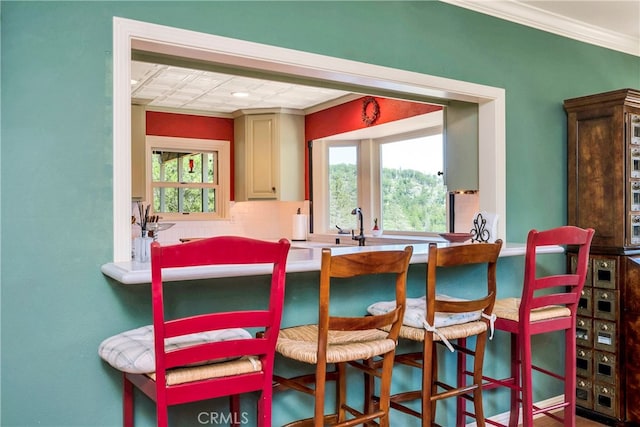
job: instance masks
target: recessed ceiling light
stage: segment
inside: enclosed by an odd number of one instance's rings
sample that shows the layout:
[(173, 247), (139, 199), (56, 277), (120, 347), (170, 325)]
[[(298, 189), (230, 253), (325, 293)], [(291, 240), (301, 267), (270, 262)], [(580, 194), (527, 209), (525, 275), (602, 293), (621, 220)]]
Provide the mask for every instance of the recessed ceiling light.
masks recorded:
[(245, 92), (231, 92), (232, 96), (237, 97), (248, 97), (249, 95), (249, 93)]
[(138, 83), (138, 81), (133, 79), (130, 80), (131, 85), (134, 85)]

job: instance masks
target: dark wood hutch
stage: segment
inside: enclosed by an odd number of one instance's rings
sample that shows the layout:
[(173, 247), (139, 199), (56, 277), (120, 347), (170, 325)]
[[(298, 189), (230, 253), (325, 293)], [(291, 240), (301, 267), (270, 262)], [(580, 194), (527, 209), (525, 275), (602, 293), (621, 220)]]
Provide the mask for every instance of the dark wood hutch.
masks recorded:
[[(577, 318), (577, 387), (576, 394), (579, 414), (612, 425), (640, 425), (640, 90), (625, 89), (605, 93), (565, 100), (564, 107), (567, 114), (568, 159), (568, 224), (583, 227), (593, 227), (596, 231), (591, 247), (590, 270), (582, 296)], [(574, 255), (569, 250), (569, 261), (572, 266)]]

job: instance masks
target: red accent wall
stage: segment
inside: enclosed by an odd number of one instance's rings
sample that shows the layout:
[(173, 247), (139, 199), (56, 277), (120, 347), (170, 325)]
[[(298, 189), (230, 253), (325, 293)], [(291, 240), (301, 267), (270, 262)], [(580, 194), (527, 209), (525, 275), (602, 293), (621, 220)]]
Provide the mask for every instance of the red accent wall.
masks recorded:
[[(234, 123), (233, 119), (162, 112), (146, 111), (146, 135), (223, 140), (231, 140), (231, 200), (234, 200)], [(363, 98), (359, 99), (307, 115), (305, 119), (305, 141), (301, 141), (305, 146), (305, 199), (309, 199), (308, 149), (306, 141), (308, 141), (368, 127), (362, 120), (363, 112)], [(373, 126), (382, 124), (431, 112), (441, 110), (442, 106), (384, 98), (374, 97), (379, 106), (379, 116)], [(366, 112), (370, 116), (372, 111), (371, 104)]]
[[(305, 199), (309, 200), (309, 193), (308, 146), (306, 142), (312, 140), (368, 127), (363, 121), (363, 101), (365, 97), (314, 113), (305, 116)], [(370, 126), (374, 126), (431, 112), (441, 110), (441, 106), (393, 99), (374, 97), (379, 106), (379, 115), (376, 121)], [(372, 109), (370, 104), (367, 109), (367, 116), (371, 117)]]
[[(305, 116), (305, 135), (306, 141), (318, 139), (325, 137), (368, 127), (362, 120), (363, 106), (363, 98), (333, 107)], [(441, 106), (406, 101), (374, 97), (379, 106), (379, 116), (375, 123), (370, 126), (374, 126), (431, 112), (441, 110)], [(368, 107), (367, 114), (371, 115), (371, 106)]]
[(233, 119), (163, 112), (146, 111), (146, 135), (163, 136), (202, 139), (227, 140), (231, 142), (230, 153), (230, 192), (231, 190), (230, 199), (234, 201), (234, 123)]

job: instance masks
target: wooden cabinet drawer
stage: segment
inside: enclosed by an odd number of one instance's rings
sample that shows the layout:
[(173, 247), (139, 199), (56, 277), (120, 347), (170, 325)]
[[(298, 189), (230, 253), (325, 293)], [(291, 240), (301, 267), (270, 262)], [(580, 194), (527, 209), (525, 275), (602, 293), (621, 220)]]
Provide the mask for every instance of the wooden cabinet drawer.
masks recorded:
[(593, 323), (593, 348), (613, 353), (617, 352), (617, 344), (618, 340), (616, 323), (609, 321), (595, 319)]
[(582, 377), (591, 378), (593, 374), (593, 350), (589, 348), (578, 347), (576, 353), (576, 374)]

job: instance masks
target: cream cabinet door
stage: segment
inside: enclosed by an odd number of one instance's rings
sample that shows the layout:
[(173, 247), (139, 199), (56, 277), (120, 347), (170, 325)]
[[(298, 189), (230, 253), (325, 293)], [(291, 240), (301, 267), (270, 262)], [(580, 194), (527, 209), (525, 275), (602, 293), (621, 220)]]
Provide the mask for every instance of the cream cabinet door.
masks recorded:
[(235, 201), (256, 200), (280, 200), (293, 201), (304, 200), (304, 115), (273, 113), (264, 113), (262, 114), (249, 114), (236, 118), (234, 123), (235, 135), (234, 150), (235, 164)]
[(249, 116), (247, 122), (247, 181), (248, 185), (247, 192), (247, 197), (251, 199), (277, 199), (279, 192), (277, 179), (279, 175), (279, 153), (280, 147), (278, 133), (278, 125), (277, 116), (272, 114)]

